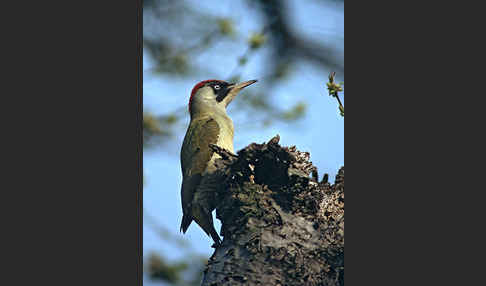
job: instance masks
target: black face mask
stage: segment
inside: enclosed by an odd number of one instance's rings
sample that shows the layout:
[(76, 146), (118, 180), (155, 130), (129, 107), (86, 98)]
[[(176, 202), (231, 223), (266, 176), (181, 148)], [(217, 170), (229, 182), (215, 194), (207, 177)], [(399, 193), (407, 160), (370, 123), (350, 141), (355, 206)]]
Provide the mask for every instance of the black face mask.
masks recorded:
[(216, 95), (216, 101), (219, 102), (220, 102), (227, 96), (231, 89), (230, 84), (225, 82), (213, 82), (215, 83), (211, 83), (210, 85)]

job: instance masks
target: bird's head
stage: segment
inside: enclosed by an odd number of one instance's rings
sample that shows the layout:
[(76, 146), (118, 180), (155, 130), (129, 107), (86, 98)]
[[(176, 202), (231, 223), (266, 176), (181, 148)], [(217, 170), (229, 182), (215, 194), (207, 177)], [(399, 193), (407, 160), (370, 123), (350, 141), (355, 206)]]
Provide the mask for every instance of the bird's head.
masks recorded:
[(257, 82), (257, 80), (252, 80), (239, 83), (230, 83), (220, 80), (208, 80), (202, 81), (195, 85), (192, 90), (189, 102), (189, 111), (191, 115), (203, 112), (210, 112), (221, 111), (225, 112), (228, 105), (243, 88)]

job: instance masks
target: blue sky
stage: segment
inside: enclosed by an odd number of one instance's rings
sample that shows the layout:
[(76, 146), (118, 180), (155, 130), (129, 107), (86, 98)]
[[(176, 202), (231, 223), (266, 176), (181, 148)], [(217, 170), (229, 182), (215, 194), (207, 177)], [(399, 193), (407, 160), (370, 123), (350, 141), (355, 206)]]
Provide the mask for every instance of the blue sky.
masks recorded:
[[(311, 152), (311, 160), (318, 168), (321, 178), (324, 173), (329, 173), (332, 182), (339, 167), (344, 165), (344, 118), (339, 116), (336, 101), (327, 95), (326, 84), (329, 70), (320, 70), (307, 62), (299, 62), (288, 80), (271, 90), (273, 102), (281, 107), (289, 107), (300, 101), (307, 101), (308, 107), (306, 117), (295, 123), (276, 123), (267, 128), (244, 128), (243, 122), (252, 118), (233, 118), (235, 126), (235, 152), (253, 142), (261, 143), (267, 141), (277, 134), (281, 137), (280, 143), (285, 146), (296, 145), (299, 150)], [(209, 256), (212, 252), (211, 241), (195, 223), (191, 225), (186, 235), (178, 234), (182, 214), (180, 202), (180, 189), (182, 177), (180, 169), (179, 152), (189, 119), (188, 114), (181, 126), (181, 132), (166, 147), (144, 152), (144, 170), (146, 178), (143, 203), (146, 210), (173, 233), (189, 240), (197, 252)], [(192, 88), (198, 81), (210, 78), (226, 78), (236, 66), (235, 59), (247, 49), (243, 38), (230, 49), (223, 47), (216, 47), (208, 53), (203, 54), (194, 60), (204, 62), (211, 62), (217, 59), (219, 63), (215, 73), (200, 77), (188, 78), (171, 78), (156, 76), (148, 72), (144, 72), (144, 108), (158, 115), (186, 105)], [(343, 10), (334, 8), (331, 4), (326, 7), (312, 0), (290, 0), (291, 19), (297, 22), (298, 32), (331, 43), (341, 50), (344, 58), (344, 19)], [(240, 35), (248, 35), (252, 32), (260, 30), (262, 24), (253, 12), (246, 12), (246, 1), (227, 1), (217, 5), (211, 5), (213, 1), (193, 2), (198, 8), (220, 16), (231, 16), (233, 10), (239, 11), (236, 15), (236, 29)], [(144, 255), (153, 251), (162, 253), (169, 258), (176, 259), (182, 256), (185, 252), (161, 240), (151, 228), (144, 226)], [(242, 74), (242, 79), (257, 79), (264, 82), (263, 71), (260, 66), (266, 50), (263, 50), (250, 59)], [(150, 70), (151, 59), (144, 55), (144, 70)], [(231, 117), (234, 106), (230, 105), (227, 112)], [(218, 231), (221, 223), (215, 219), (215, 225)], [(258, 83), (248, 88), (259, 89)], [(246, 96), (244, 92), (238, 96)]]

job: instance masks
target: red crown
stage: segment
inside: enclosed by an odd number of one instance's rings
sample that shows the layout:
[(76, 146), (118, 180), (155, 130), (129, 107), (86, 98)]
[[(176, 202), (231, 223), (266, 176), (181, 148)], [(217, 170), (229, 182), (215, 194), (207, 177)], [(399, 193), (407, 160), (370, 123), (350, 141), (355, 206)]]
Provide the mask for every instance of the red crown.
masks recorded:
[(189, 113), (191, 110), (191, 105), (193, 97), (196, 94), (197, 90), (209, 82), (217, 81), (218, 82), (222, 82), (224, 81), (213, 79), (208, 79), (210, 80), (205, 80), (198, 83), (194, 86), (191, 92), (191, 95), (189, 101)]

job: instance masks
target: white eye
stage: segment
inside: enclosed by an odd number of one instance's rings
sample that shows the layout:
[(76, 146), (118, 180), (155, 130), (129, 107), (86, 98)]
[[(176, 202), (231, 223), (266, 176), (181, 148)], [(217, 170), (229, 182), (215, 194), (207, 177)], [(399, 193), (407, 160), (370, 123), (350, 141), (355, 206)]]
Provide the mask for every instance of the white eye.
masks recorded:
[(221, 88), (220, 85), (215, 85), (214, 88), (215, 90), (219, 90)]

